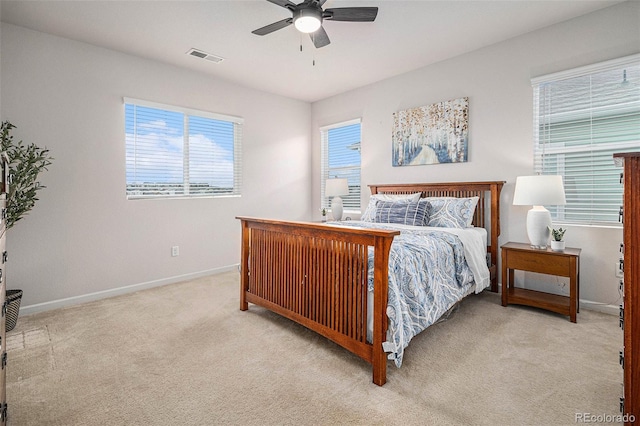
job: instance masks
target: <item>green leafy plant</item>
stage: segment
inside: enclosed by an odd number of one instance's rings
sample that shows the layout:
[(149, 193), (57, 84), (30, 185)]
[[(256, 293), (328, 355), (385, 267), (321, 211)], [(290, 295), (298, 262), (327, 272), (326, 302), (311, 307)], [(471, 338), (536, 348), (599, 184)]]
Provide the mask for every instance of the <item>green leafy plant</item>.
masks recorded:
[(14, 141), (11, 131), (16, 127), (8, 121), (3, 121), (0, 127), (0, 150), (8, 157), (8, 172), (9, 176), (7, 188), (7, 206), (6, 229), (10, 228), (33, 208), (37, 200), (37, 192), (46, 187), (37, 180), (39, 174), (47, 169), (53, 159), (46, 148), (40, 148), (34, 144), (25, 144), (21, 141)]
[(560, 228), (556, 229), (549, 227), (549, 229), (551, 232), (553, 240), (558, 241), (563, 241), (563, 237), (566, 231), (566, 229)]

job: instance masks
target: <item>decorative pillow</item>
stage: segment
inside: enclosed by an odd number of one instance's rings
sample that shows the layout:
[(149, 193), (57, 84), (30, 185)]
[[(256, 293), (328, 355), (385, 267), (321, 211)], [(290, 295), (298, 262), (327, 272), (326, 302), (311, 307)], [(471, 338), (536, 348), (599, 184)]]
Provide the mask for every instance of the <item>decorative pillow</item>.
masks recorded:
[(428, 213), (429, 217), (428, 226), (458, 228), (465, 228), (470, 227), (479, 197), (462, 198), (450, 197), (428, 197), (429, 209)]
[(412, 201), (402, 200), (404, 201), (382, 201), (378, 200), (376, 204), (376, 212), (375, 223), (389, 223), (419, 226), (426, 226), (429, 221), (428, 213), (429, 205), (426, 200)]
[(367, 222), (375, 222), (376, 214), (376, 201), (418, 201), (422, 195), (419, 191), (418, 193), (406, 194), (375, 194), (370, 197), (369, 203), (367, 207), (361, 216), (361, 220)]

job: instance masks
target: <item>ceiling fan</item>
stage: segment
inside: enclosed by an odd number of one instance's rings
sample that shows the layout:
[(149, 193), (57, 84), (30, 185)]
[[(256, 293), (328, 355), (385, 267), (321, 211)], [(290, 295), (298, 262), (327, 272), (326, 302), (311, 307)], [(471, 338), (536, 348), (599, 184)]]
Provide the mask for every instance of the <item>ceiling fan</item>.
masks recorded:
[(321, 9), (326, 0), (306, 0), (298, 4), (293, 3), (288, 0), (267, 0), (270, 2), (285, 8), (292, 12), (292, 17), (279, 21), (253, 31), (251, 33), (263, 36), (293, 24), (300, 31), (304, 33), (309, 33), (310, 37), (316, 48), (320, 48), (328, 45), (330, 41), (328, 36), (322, 25), (323, 20), (343, 21), (354, 22), (371, 22), (375, 20), (378, 11), (378, 7), (350, 7)]

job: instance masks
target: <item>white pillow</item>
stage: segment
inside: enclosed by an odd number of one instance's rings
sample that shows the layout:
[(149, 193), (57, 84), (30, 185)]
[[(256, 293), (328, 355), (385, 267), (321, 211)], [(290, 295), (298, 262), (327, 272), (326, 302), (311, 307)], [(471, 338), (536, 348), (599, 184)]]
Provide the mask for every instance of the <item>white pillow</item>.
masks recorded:
[(418, 193), (404, 194), (375, 194), (370, 197), (369, 203), (367, 207), (363, 213), (361, 217), (361, 221), (370, 222), (375, 222), (376, 216), (376, 201), (404, 201), (413, 202), (417, 201), (421, 198), (421, 194), (419, 191)]

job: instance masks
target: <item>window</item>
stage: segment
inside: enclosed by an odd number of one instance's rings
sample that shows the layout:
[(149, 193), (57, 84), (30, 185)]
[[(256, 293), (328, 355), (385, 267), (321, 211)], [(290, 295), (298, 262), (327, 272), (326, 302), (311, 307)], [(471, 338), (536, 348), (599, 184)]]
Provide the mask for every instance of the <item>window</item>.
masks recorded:
[(241, 173), (241, 153), (242, 119), (125, 98), (126, 160), (126, 193), (128, 199), (139, 198), (205, 197), (229, 195), (240, 195)]
[(618, 224), (618, 213), (622, 200), (622, 188), (620, 184), (620, 168), (614, 165), (612, 155), (617, 152), (634, 151), (640, 149), (640, 54), (632, 56), (533, 79), (534, 99), (534, 163), (535, 171), (542, 174), (558, 174), (563, 176), (567, 203), (563, 206), (549, 206), (552, 216), (557, 221), (571, 223), (597, 225)]
[(349, 195), (342, 196), (345, 213), (349, 211), (360, 212), (360, 171), (361, 123), (359, 119), (320, 128), (321, 130), (322, 155), (321, 180), (321, 208), (329, 208), (331, 203), (330, 198), (325, 196), (325, 184), (327, 178), (348, 178)]

